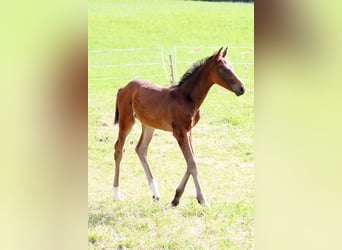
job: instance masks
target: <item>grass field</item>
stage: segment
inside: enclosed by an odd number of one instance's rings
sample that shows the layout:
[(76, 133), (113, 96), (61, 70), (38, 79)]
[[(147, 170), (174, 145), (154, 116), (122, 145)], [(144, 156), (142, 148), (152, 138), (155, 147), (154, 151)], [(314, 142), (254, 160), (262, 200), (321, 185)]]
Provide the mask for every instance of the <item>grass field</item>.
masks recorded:
[[(254, 62), (253, 49), (254, 44), (253, 33), (253, 4), (192, 1), (99, 1), (91, 0), (88, 4), (88, 42), (89, 50), (102, 50), (132, 48), (152, 48), (148, 50), (116, 50), (89, 54), (88, 135), (88, 208), (89, 212), (88, 233), (88, 245), (90, 249), (253, 249), (254, 182), (253, 165), (254, 155), (253, 148), (254, 126), (254, 75), (253, 64), (249, 65), (247, 72), (244, 64), (234, 64), (237, 74), (244, 78), (247, 91), (245, 95), (239, 97), (217, 86), (212, 88), (201, 109), (202, 118), (199, 123), (193, 130), (194, 148), (199, 168), (200, 181), (210, 207), (205, 209), (196, 202), (194, 185), (191, 178), (178, 207), (172, 209), (170, 202), (186, 168), (185, 162), (176, 142), (170, 133), (157, 130), (149, 148), (149, 160), (152, 172), (159, 184), (162, 199), (157, 203), (153, 202), (143, 169), (134, 150), (140, 135), (140, 125), (138, 120), (127, 140), (121, 168), (120, 185), (123, 200), (115, 203), (112, 199), (112, 185), (114, 165), (113, 158), (113, 147), (119, 127), (113, 125), (114, 104), (117, 90), (128, 82), (130, 78), (147, 75), (147, 79), (165, 86), (169, 84), (161, 60), (161, 53), (167, 60), (167, 55), (175, 52), (175, 46), (186, 46), (176, 48), (177, 80), (190, 65), (189, 62), (193, 62), (211, 54), (221, 46), (229, 46), (229, 60), (233, 62)], [(150, 62), (158, 62), (161, 64), (146, 64)]]

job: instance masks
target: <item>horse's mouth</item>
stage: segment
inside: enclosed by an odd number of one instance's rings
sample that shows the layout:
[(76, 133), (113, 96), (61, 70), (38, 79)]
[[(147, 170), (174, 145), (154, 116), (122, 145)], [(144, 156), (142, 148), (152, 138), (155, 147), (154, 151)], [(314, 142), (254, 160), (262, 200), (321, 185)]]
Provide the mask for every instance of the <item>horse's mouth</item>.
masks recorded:
[(240, 96), (244, 94), (245, 93), (245, 89), (242, 85), (241, 88), (237, 91), (235, 91), (235, 94), (238, 96)]

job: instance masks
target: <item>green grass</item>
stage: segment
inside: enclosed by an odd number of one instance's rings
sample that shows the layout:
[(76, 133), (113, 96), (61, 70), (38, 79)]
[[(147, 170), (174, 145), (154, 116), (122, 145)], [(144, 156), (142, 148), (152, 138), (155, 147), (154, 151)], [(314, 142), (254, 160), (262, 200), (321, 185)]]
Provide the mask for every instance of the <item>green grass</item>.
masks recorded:
[[(149, 148), (149, 160), (152, 172), (159, 184), (161, 199), (159, 203), (153, 202), (142, 167), (134, 150), (140, 135), (140, 125), (138, 120), (127, 140), (122, 164), (120, 181), (123, 200), (117, 203), (112, 200), (111, 188), (113, 177), (113, 147), (119, 127), (112, 125), (116, 92), (133, 77), (139, 75), (152, 75), (147, 79), (162, 85), (168, 85), (162, 65), (145, 65), (146, 62), (161, 62), (161, 46), (166, 59), (169, 52), (173, 53), (177, 61), (177, 80), (190, 65), (186, 62), (193, 62), (211, 54), (215, 48), (203, 48), (195, 54), (192, 50), (199, 46), (242, 46), (253, 47), (253, 4), (212, 2), (172, 1), (89, 1), (89, 50), (123, 48), (156, 48), (155, 50), (137, 51), (121, 51), (98, 53), (89, 53), (89, 65), (142, 63), (140, 67), (125, 67), (89, 68), (89, 78), (114, 78), (107, 80), (89, 80), (88, 151), (89, 227), (88, 245), (90, 249), (253, 249), (254, 182), (253, 167), (254, 154), (253, 149), (254, 125), (254, 81), (245, 81), (247, 91), (245, 95), (239, 97), (217, 86), (212, 88), (201, 108), (202, 117), (199, 123), (193, 130), (194, 147), (199, 169), (201, 186), (210, 204), (210, 208), (203, 208), (196, 202), (194, 185), (191, 178), (178, 207), (171, 209), (170, 204), (176, 188), (185, 172), (185, 162), (175, 140), (170, 133), (157, 130)], [(254, 58), (252, 49), (244, 59), (240, 54), (247, 49), (230, 48), (229, 59), (234, 62), (252, 62)], [(242, 78), (254, 80), (253, 65), (249, 65), (248, 72), (244, 75), (244, 65), (233, 66)], [(174, 45), (190, 46), (192, 48), (178, 48), (175, 55)]]

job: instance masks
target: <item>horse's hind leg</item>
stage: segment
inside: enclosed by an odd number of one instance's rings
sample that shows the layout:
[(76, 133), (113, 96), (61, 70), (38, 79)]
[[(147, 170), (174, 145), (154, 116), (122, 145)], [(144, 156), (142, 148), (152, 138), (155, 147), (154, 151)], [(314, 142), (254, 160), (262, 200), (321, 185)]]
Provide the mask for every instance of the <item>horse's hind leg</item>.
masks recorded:
[(116, 141), (114, 149), (115, 149), (114, 157), (115, 161), (115, 171), (113, 185), (113, 192), (114, 200), (120, 200), (119, 183), (119, 179), (120, 165), (122, 158), (123, 147), (127, 136), (131, 130), (133, 125), (134, 125), (134, 121), (133, 112), (128, 112), (129, 116), (123, 116), (128, 113), (122, 112), (120, 112), (119, 128), (119, 132), (117, 141)]
[(137, 153), (142, 164), (148, 181), (149, 186), (152, 190), (153, 196), (152, 196), (154, 201), (158, 201), (160, 197), (160, 194), (158, 189), (157, 184), (153, 178), (149, 165), (147, 161), (147, 150), (153, 136), (154, 130), (153, 128), (146, 126), (142, 123), (142, 133), (139, 141), (136, 147), (136, 153)]

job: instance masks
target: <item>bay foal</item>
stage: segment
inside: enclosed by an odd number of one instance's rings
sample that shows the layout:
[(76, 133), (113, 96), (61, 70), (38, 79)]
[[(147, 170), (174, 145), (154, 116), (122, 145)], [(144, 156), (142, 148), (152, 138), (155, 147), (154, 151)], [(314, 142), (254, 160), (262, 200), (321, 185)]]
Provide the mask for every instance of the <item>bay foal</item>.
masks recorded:
[(228, 50), (221, 48), (211, 56), (196, 63), (183, 75), (178, 85), (169, 87), (161, 87), (147, 81), (138, 80), (134, 80), (128, 83), (124, 88), (120, 89), (117, 95), (115, 117), (115, 124), (119, 122), (119, 131), (118, 138), (115, 144), (115, 171), (113, 187), (114, 199), (116, 200), (120, 199), (119, 182), (120, 163), (122, 158), (122, 153), (125, 140), (131, 129), (135, 121), (135, 117), (141, 121), (142, 127), (142, 133), (139, 141), (136, 147), (136, 151), (142, 164), (155, 201), (159, 200), (160, 196), (157, 185), (150, 170), (147, 160), (147, 151), (155, 129), (159, 129), (172, 132), (180, 147), (187, 164), (187, 169), (181, 181), (176, 190), (175, 196), (171, 203), (173, 206), (177, 206), (182, 195), (190, 175), (193, 177), (198, 201), (201, 205), (206, 206), (206, 201), (199, 182), (196, 163), (192, 146), (191, 129), (196, 125), (200, 118), (199, 109), (212, 85), (215, 83), (233, 92), (238, 96), (242, 95), (246, 91), (243, 84), (233, 70), (231, 65), (225, 58)]

